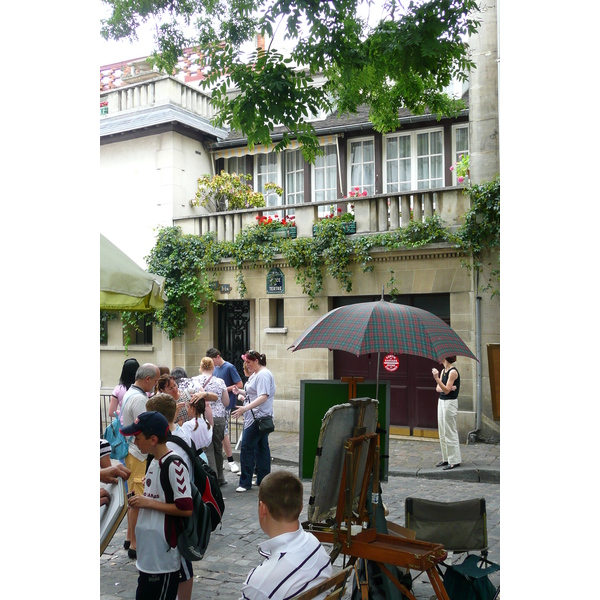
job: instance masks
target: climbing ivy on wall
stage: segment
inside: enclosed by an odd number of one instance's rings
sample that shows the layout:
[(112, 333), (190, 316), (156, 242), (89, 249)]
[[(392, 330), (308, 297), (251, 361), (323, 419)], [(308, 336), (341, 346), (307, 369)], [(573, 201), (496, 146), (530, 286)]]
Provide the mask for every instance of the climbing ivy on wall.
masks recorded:
[[(352, 264), (356, 264), (365, 272), (373, 271), (372, 254), (375, 250), (396, 250), (404, 248), (418, 248), (430, 243), (451, 242), (469, 257), (463, 261), (463, 267), (482, 270), (485, 253), (499, 247), (499, 217), (500, 183), (498, 178), (493, 181), (468, 187), (467, 192), (471, 199), (471, 208), (464, 217), (464, 225), (454, 234), (450, 233), (438, 215), (427, 217), (421, 222), (411, 221), (409, 225), (392, 232), (350, 236), (345, 235), (342, 222), (326, 218), (316, 224), (313, 237), (294, 239), (274, 236), (272, 232), (258, 224), (245, 227), (232, 242), (217, 242), (212, 232), (202, 235), (184, 234), (178, 226), (159, 228), (156, 244), (146, 259), (149, 271), (165, 277), (165, 291), (167, 298), (164, 309), (155, 311), (155, 321), (171, 340), (182, 336), (187, 323), (187, 305), (197, 318), (198, 331), (203, 327), (203, 316), (215, 298), (214, 284), (217, 275), (211, 270), (228, 258), (236, 268), (237, 289), (242, 299), (247, 293), (243, 270), (250, 268), (271, 268), (277, 260), (285, 260), (295, 272), (294, 276), (308, 300), (308, 310), (319, 308), (316, 299), (322, 289), (325, 272), (338, 281), (341, 291), (352, 292)], [(395, 274), (391, 271), (390, 287), (395, 290)], [(499, 282), (499, 268), (490, 275)], [(488, 284), (485, 289), (492, 289), (492, 295), (499, 293)]]
[(338, 281), (340, 288), (347, 293), (352, 291), (351, 263), (358, 263), (365, 272), (371, 271), (371, 251), (377, 247), (395, 249), (403, 246), (417, 247), (425, 243), (448, 241), (450, 237), (437, 216), (427, 218), (424, 222), (397, 232), (352, 237), (345, 235), (342, 221), (322, 220), (316, 225), (314, 237), (297, 239), (277, 237), (260, 225), (251, 225), (243, 229), (233, 242), (216, 242), (212, 234), (201, 236), (185, 234), (176, 226), (160, 228), (156, 243), (146, 260), (150, 271), (165, 278), (165, 292), (168, 298), (164, 309), (156, 311), (157, 323), (170, 339), (182, 336), (187, 320), (186, 301), (194, 314), (199, 317), (198, 328), (202, 326), (202, 317), (215, 297), (209, 282), (215, 278), (210, 271), (224, 258), (229, 258), (236, 267), (237, 291), (243, 298), (247, 293), (243, 272), (248, 268), (272, 268), (277, 258), (286, 261), (295, 272), (295, 279), (308, 299), (308, 310), (319, 308), (315, 300), (322, 289), (325, 272)]

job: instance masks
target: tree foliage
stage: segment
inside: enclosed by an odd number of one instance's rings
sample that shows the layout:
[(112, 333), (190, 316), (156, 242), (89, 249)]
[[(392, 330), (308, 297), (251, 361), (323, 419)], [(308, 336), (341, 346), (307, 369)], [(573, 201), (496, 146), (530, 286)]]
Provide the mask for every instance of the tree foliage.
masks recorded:
[[(161, 23), (156, 32), (156, 50), (152, 59), (158, 67), (172, 73), (185, 47), (196, 47), (203, 57), (202, 64), (206, 78), (202, 84), (210, 90), (216, 111), (215, 124), (229, 126), (247, 136), (249, 146), (270, 143), (273, 128), (283, 127), (283, 138), (276, 144), (276, 151), (285, 148), (293, 136), (299, 140), (305, 157), (312, 163), (319, 147), (314, 128), (308, 120), (310, 115), (337, 107), (341, 114), (354, 113), (361, 104), (369, 105), (371, 122), (380, 133), (399, 128), (398, 109), (406, 108), (416, 115), (428, 109), (439, 117), (456, 115), (463, 107), (462, 103), (444, 94), (443, 90), (454, 78), (465, 79), (473, 66), (465, 39), (478, 28), (476, 0), (427, 0), (409, 3), (405, 9), (398, 0), (383, 1), (380, 21), (372, 28), (361, 15), (360, 6), (375, 10), (375, 3), (370, 0), (230, 0), (103, 0), (111, 9), (110, 17), (102, 21), (101, 34), (105, 39), (136, 39), (136, 31), (141, 24), (155, 18)], [(242, 52), (242, 47), (255, 39), (258, 32), (272, 40), (267, 48), (249, 54)], [(273, 46), (274, 33), (284, 31), (284, 40), (292, 46), (288, 56)], [(316, 85), (316, 75), (325, 75), (325, 83)], [(228, 92), (233, 86), (240, 92), (232, 97)]]

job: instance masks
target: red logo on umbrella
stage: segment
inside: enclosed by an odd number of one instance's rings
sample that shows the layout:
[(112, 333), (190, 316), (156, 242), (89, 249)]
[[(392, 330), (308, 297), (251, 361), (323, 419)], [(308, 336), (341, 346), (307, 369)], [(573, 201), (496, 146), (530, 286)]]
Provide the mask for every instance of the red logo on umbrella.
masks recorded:
[(383, 360), (383, 365), (386, 370), (390, 372), (396, 371), (399, 367), (399, 361), (397, 357), (392, 354), (388, 354)]

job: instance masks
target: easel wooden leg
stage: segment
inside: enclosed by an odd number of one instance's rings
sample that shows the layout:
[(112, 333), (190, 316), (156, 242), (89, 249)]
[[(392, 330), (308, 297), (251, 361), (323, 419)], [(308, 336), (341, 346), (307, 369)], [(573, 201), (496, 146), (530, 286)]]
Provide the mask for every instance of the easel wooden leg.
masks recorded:
[(437, 570), (435, 566), (426, 571), (436, 595), (439, 600), (449, 600), (449, 597), (444, 587), (443, 583)]
[(415, 596), (403, 585), (400, 582), (391, 572), (384, 563), (377, 563), (380, 569), (401, 592), (403, 594), (410, 600), (417, 600)]

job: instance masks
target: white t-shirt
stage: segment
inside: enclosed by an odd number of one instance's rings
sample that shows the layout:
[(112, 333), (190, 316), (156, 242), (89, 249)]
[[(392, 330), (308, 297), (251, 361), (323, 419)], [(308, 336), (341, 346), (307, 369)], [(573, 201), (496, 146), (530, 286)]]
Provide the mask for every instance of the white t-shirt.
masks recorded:
[[(193, 418), (185, 422), (181, 426), (184, 436), (188, 436), (189, 439), (193, 441), (197, 450), (208, 447), (212, 442), (213, 428), (208, 429), (208, 423), (201, 417), (197, 419)], [(199, 426), (195, 429), (196, 425), (196, 421)]]
[[(120, 418), (123, 427), (131, 425), (140, 414), (146, 411), (146, 405), (148, 398), (145, 392), (133, 384), (123, 397), (122, 410)], [(129, 442), (129, 453), (141, 461), (146, 460), (148, 454), (143, 454), (134, 443), (134, 436), (128, 436)]]
[(272, 373), (266, 368), (262, 368), (251, 376), (246, 383), (245, 387), (246, 395), (245, 404), (253, 401), (258, 397), (265, 394), (267, 395), (267, 400), (256, 408), (249, 410), (244, 413), (244, 428), (248, 428), (254, 421), (254, 417), (273, 416), (273, 406), (275, 391), (275, 382)]
[[(181, 565), (181, 556), (177, 548), (170, 547), (165, 536), (165, 515), (162, 511), (140, 508), (135, 531), (137, 546), (137, 555), (136, 568), (145, 573), (167, 573), (178, 571)], [(174, 493), (174, 501), (183, 498), (191, 498), (191, 487), (189, 483), (188, 471), (180, 459), (169, 464), (169, 480)], [(166, 501), (165, 493), (160, 483), (160, 467), (167, 456), (172, 453), (168, 452), (161, 460), (152, 460), (146, 474), (144, 485), (144, 496), (163, 502)]]

